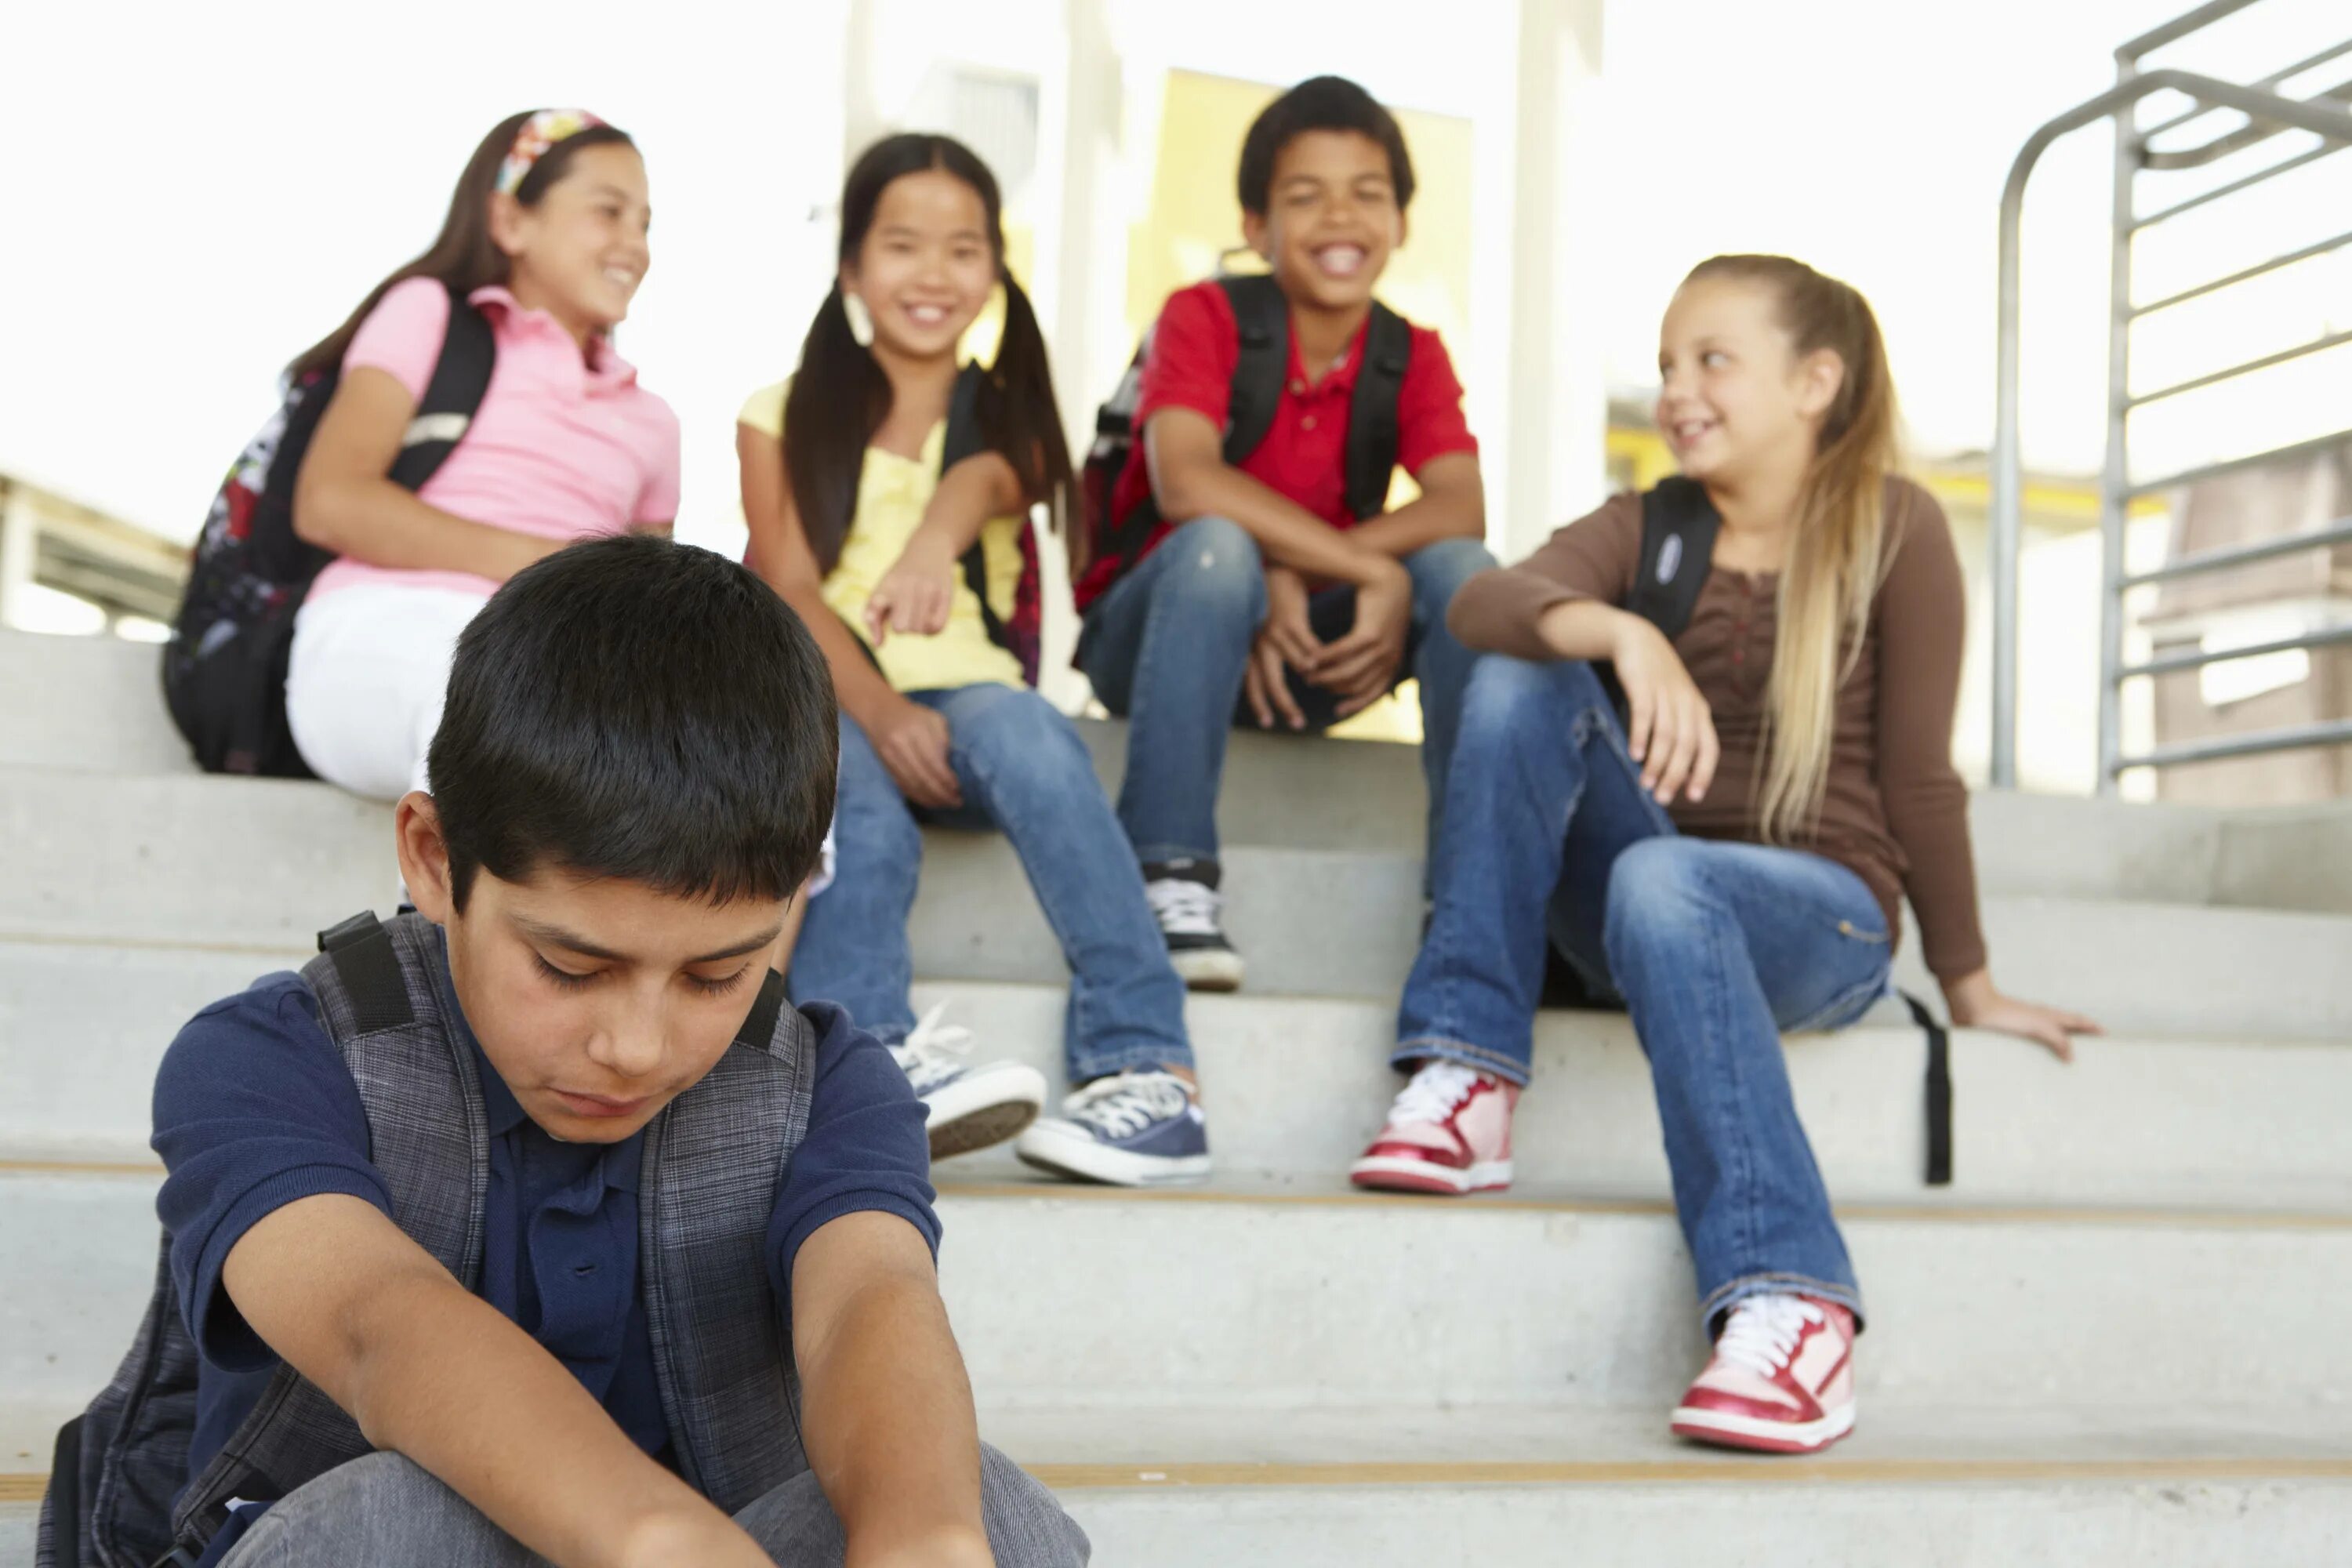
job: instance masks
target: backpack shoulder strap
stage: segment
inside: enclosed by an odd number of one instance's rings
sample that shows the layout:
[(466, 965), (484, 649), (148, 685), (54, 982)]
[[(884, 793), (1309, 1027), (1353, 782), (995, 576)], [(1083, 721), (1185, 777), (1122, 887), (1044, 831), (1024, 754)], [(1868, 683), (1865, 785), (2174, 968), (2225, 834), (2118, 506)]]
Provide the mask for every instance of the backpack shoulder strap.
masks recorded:
[(1360, 520), (1375, 516), (1384, 508), (1400, 447), (1399, 404), (1402, 383), (1410, 363), (1412, 339), (1410, 323), (1375, 300), (1367, 323), (1360, 363), (1351, 397), (1345, 450), (1345, 496), (1350, 513)]
[[(986, 371), (975, 362), (962, 367), (951, 391), (940, 461), (940, 476), (966, 458), (977, 455), (986, 448), (978, 416), (978, 403)], [(984, 628), (991, 641), (1001, 647), (1010, 647), (1010, 633), (989, 599), (986, 553), (978, 535), (960, 560), (961, 575), (979, 603)]]
[(1219, 278), (1236, 318), (1240, 351), (1230, 386), (1227, 426), (1223, 456), (1228, 466), (1237, 466), (1257, 448), (1271, 428), (1288, 367), (1289, 349), (1288, 306), (1272, 276), (1251, 275)]
[(495, 340), (488, 318), (454, 287), (449, 289), (449, 311), (444, 341), (433, 372), (414, 415), (389, 478), (414, 492), (431, 478), (463, 438), (486, 394), (496, 362)]
[(1686, 478), (1668, 478), (1643, 496), (1642, 545), (1634, 584), (1624, 608), (1653, 622), (1672, 642), (1686, 626), (1712, 568), (1712, 552), (1721, 521), (1701, 485)]
[(344, 994), (354, 1037), (412, 1025), (415, 1016), (407, 984), (389, 934), (373, 911), (362, 911), (319, 933), (318, 947), (331, 965)]

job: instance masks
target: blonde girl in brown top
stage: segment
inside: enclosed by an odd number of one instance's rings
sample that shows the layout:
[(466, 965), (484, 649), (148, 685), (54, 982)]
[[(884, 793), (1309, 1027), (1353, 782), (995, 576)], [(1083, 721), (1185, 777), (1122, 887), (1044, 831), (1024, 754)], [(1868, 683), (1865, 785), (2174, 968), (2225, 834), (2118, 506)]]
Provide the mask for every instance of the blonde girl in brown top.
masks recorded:
[[(1814, 1452), (1851, 1430), (1860, 1292), (1789, 1088), (1780, 1033), (1849, 1026), (1885, 993), (1903, 896), (1918, 910), (1925, 951), (1957, 1023), (2022, 1035), (2065, 1057), (2088, 1019), (2006, 996), (1993, 984), (1979, 924), (1963, 787), (1948, 759), (1964, 627), (1960, 574), (1945, 519), (1928, 494), (1895, 475), (1895, 400), (1875, 317), (1854, 289), (1785, 258), (1727, 256), (1698, 266), (1678, 291), (1662, 325), (1657, 424), (1721, 522), (1691, 620), (1674, 640), (1624, 608), (1641, 563), (1642, 498), (1623, 495), (1558, 533), (1522, 565), (1474, 577), (1452, 603), (1450, 627), (1482, 657), (1468, 684), (1433, 866), (1433, 920), (1403, 994), (1394, 1065), (1414, 1074), (1352, 1177), (1362, 1185), (1455, 1194), (1508, 1184), (1510, 1113), (1527, 1077), (1548, 937), (1591, 982), (1622, 997), (1651, 1061), (1677, 1207), (1716, 1351), (1672, 1416), (1675, 1432), (1706, 1441), (1779, 1452)], [(1612, 664), (1627, 705), (1622, 721), (1593, 665)]]

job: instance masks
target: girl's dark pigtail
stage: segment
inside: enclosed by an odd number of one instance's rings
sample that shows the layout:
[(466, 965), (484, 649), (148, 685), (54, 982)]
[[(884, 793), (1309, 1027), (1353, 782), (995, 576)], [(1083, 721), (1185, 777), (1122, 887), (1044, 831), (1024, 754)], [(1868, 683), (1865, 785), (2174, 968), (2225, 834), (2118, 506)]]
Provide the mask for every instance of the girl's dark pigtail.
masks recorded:
[(991, 448), (1005, 455), (1019, 476), (1024, 494), (1033, 501), (1045, 501), (1056, 527), (1064, 533), (1073, 577), (1085, 570), (1086, 530), (1062, 526), (1072, 499), (1073, 469), (1055, 398), (1045, 343), (1032, 302), (1009, 272), (1002, 278), (1005, 298), (1004, 324), (999, 349), (988, 379), (995, 406), (984, 416), (982, 435)]
[(891, 394), (887, 374), (853, 331), (841, 286), (837, 282), (813, 319), (786, 400), (782, 447), (788, 481), (798, 515), (822, 574), (835, 565), (853, 517), (865, 449), (887, 414)]

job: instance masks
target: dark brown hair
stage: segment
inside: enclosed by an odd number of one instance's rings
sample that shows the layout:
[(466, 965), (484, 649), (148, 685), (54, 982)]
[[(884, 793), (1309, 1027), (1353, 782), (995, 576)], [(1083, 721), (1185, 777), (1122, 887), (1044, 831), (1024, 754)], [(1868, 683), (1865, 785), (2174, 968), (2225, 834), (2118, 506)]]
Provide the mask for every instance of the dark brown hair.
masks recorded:
[[(1030, 300), (1005, 267), (1000, 189), (986, 164), (966, 146), (945, 135), (901, 132), (868, 147), (849, 171), (841, 197), (838, 261), (844, 267), (856, 263), (887, 187), (900, 177), (938, 169), (971, 187), (982, 201), (995, 271), (1006, 296), (1003, 331), (994, 362), (982, 376), (974, 411), (984, 447), (1004, 457), (1017, 474), (1025, 499), (1046, 501), (1058, 528), (1066, 510), (1072, 469), (1054, 393), (1045, 345)], [(782, 446), (787, 479), (800, 521), (821, 572), (829, 572), (837, 561), (854, 514), (866, 449), (887, 416), (893, 396), (887, 374), (852, 330), (838, 275), (809, 329), (786, 401)], [(1063, 528), (1074, 575), (1083, 568), (1083, 529)]]
[[(471, 155), (457, 184), (439, 235), (424, 253), (394, 271), (370, 291), (345, 322), (289, 363), (287, 376), (293, 383), (338, 369), (353, 336), (387, 291), (403, 281), (420, 277), (436, 279), (461, 294), (509, 281), (509, 259), (494, 242), (489, 230), (489, 206), (500, 166), (525, 124), (540, 110), (530, 109), (508, 117), (488, 133)], [(521, 206), (534, 206), (566, 173), (572, 161), (584, 147), (612, 144), (635, 146), (632, 137), (617, 127), (597, 124), (554, 143), (529, 170), (513, 194)]]

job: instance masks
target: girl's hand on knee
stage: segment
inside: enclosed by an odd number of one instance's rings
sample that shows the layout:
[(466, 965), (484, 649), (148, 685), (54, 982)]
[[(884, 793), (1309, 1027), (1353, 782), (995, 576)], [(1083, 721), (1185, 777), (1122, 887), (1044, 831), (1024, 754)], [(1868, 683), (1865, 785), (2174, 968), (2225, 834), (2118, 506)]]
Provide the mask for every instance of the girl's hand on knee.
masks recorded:
[(878, 648), (892, 631), (919, 636), (935, 636), (946, 628), (952, 603), (955, 563), (918, 533), (872, 593), (864, 609), (864, 622), (870, 642)]
[(950, 761), (950, 730), (944, 715), (904, 698), (897, 700), (878, 720), (866, 726), (876, 752), (908, 800), (915, 805), (934, 809), (950, 809), (962, 805), (961, 792)]
[(1630, 755), (1643, 768), (1643, 785), (1662, 805), (1671, 805), (1679, 794), (1694, 803), (1704, 798), (1721, 755), (1709, 706), (1670, 643), (1651, 622), (1629, 614), (1622, 616), (1611, 658), (1628, 703), (1628, 742)]
[(2102, 1035), (2103, 1027), (2084, 1016), (2004, 995), (1991, 982), (1989, 970), (1980, 970), (1943, 987), (1954, 1025), (2006, 1034), (2043, 1045), (2062, 1060), (2072, 1061), (2074, 1055), (2073, 1037), (2077, 1035)]

